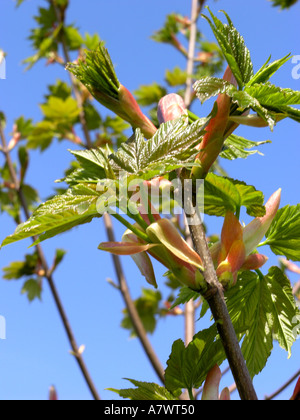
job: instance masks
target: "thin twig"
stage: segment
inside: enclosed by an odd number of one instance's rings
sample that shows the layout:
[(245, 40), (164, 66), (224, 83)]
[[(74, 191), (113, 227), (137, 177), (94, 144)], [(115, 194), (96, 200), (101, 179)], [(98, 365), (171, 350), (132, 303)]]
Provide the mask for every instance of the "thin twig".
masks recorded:
[(266, 400), (272, 400), (275, 398), (282, 392), (300, 376), (300, 370), (299, 370), (285, 383), (276, 391), (272, 394), (270, 396), (266, 396), (265, 399)]
[[(112, 255), (112, 258), (119, 284), (119, 288), (125, 303), (130, 318), (136, 333), (154, 369), (162, 383), (164, 383), (164, 369), (157, 356), (149, 340), (145, 329), (131, 297), (120, 258), (116, 255)], [(110, 241), (115, 241), (114, 229), (110, 215), (105, 214), (103, 218), (107, 235)], [(70, 75), (73, 92), (79, 108), (82, 108), (82, 101), (80, 91), (79, 91), (75, 77), (70, 72)], [(86, 147), (90, 150), (93, 146), (91, 141), (89, 132), (87, 128), (84, 112), (80, 120), (86, 143)], [(62, 35), (61, 40), (65, 62), (70, 62), (67, 45), (63, 36)], [(51, 0), (56, 13), (57, 18), (60, 23), (64, 23), (53, 1)]]
[(193, 77), (195, 58), (196, 41), (197, 33), (197, 22), (203, 6), (205, 1), (204, 0), (199, 3), (199, 0), (192, 0), (191, 24), (190, 29), (190, 35), (188, 53), (187, 70), (187, 75), (185, 96), (184, 101), (187, 108), (190, 106), (192, 99), (192, 89)]
[[(67, 316), (63, 306), (52, 276), (42, 248), (40, 244), (36, 245), (36, 249), (40, 262), (45, 273), (45, 277), (47, 280), (56, 305), (66, 332), (73, 352), (75, 356), (81, 371), (90, 390), (95, 400), (100, 400), (100, 397), (92, 380), (81, 354)], [(0, 136), (4, 154), (7, 164), (12, 182), (15, 184), (15, 189), (17, 193), (26, 218), (30, 219), (30, 214), (26, 200), (19, 181), (11, 158), (10, 153), (7, 149), (7, 144), (3, 129), (0, 120)], [(34, 242), (37, 238), (33, 238)]]
[[(127, 310), (133, 325), (136, 333), (139, 338), (144, 349), (154, 369), (162, 383), (164, 383), (164, 369), (159, 360), (151, 345), (144, 327), (130, 294), (129, 290), (120, 259), (117, 255), (112, 255), (116, 273), (118, 279), (119, 285), (120, 290), (126, 305)], [(114, 242), (116, 240), (112, 223), (110, 215), (106, 213), (103, 215), (109, 241)]]
[[(199, 0), (192, 0), (191, 15), (190, 34), (188, 51), (187, 60), (187, 75), (185, 95), (184, 101), (187, 108), (189, 108), (191, 104), (192, 96), (192, 76), (194, 68), (195, 56), (196, 43), (197, 27), (197, 23), (200, 12), (199, 7)], [(193, 339), (195, 332), (195, 308), (194, 301), (192, 300), (187, 302), (185, 306), (185, 344), (188, 345)], [(192, 247), (192, 241), (188, 226), (185, 218), (185, 234), (186, 240)], [(201, 8), (202, 8), (203, 4), (202, 3)]]

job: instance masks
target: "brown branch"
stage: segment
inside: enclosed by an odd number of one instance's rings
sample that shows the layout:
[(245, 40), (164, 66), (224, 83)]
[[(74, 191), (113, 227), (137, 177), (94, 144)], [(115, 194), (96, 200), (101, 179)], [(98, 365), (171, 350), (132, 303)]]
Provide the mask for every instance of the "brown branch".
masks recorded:
[[(191, 199), (187, 199), (187, 207), (185, 210), (188, 218), (191, 235), (195, 250), (201, 257), (204, 269), (203, 274), (205, 281), (206, 290), (203, 290), (203, 296), (207, 301), (209, 305), (219, 333), (236, 385), (242, 400), (257, 400), (257, 396), (253, 386), (252, 381), (244, 360), (235, 331), (228, 312), (224, 297), (223, 287), (219, 281), (217, 276), (209, 249), (203, 224), (195, 209), (195, 204)], [(186, 191), (188, 197), (192, 197), (192, 191)]]
[[(36, 250), (43, 269), (53, 297), (71, 346), (73, 352), (75, 356), (80, 369), (91, 392), (95, 400), (101, 400), (93, 382), (77, 345), (76, 340), (59, 295), (54, 283), (54, 281), (47, 262), (42, 248), (40, 244), (36, 245)], [(27, 219), (30, 219), (30, 214), (24, 194), (16, 173), (9, 151), (7, 149), (7, 144), (2, 125), (0, 120), (0, 135), (3, 151), (7, 164), (12, 182), (13, 182), (20, 201), (21, 206)], [(37, 238), (33, 238), (34, 242)]]
[[(164, 383), (164, 369), (157, 356), (149, 340), (145, 329), (131, 297), (122, 265), (119, 257), (113, 254), (112, 258), (119, 284), (119, 288), (127, 309), (128, 313), (137, 335), (154, 369), (162, 383)], [(111, 218), (108, 214), (104, 214), (103, 218), (107, 235), (110, 241), (115, 241), (115, 238), (113, 226)], [(80, 121), (86, 142), (86, 146), (89, 150), (93, 146), (91, 141), (89, 132), (87, 128), (84, 112), (81, 113), (84, 114), (80, 117)], [(74, 76), (70, 73), (72, 88), (79, 108), (82, 108), (82, 100), (80, 91), (78, 88), (77, 81)], [(70, 63), (70, 59), (66, 42), (64, 36), (61, 36), (61, 42), (65, 61)], [(53, 0), (51, 0), (53, 6), (59, 23), (64, 23), (63, 16), (60, 16), (59, 12), (55, 5)]]
[(272, 400), (275, 398), (282, 392), (297, 379), (300, 375), (300, 370), (299, 370), (285, 383), (276, 391), (272, 394), (270, 396), (266, 396), (265, 399), (266, 400)]
[(193, 80), (192, 76), (194, 71), (195, 55), (196, 42), (197, 32), (197, 23), (198, 19), (203, 7), (205, 0), (192, 0), (191, 22), (190, 31), (190, 35), (188, 53), (187, 69), (186, 70), (187, 73), (186, 88), (184, 100), (187, 108), (191, 105), (193, 95), (192, 94), (192, 88)]
[[(116, 273), (118, 280), (121, 293), (126, 305), (127, 310), (133, 325), (136, 333), (139, 338), (144, 349), (152, 365), (160, 380), (164, 383), (164, 369), (159, 360), (151, 345), (144, 327), (130, 294), (120, 259), (117, 255), (112, 255)], [(106, 212), (103, 217), (105, 223), (108, 239), (111, 242), (115, 242), (116, 240), (112, 223), (111, 218)]]

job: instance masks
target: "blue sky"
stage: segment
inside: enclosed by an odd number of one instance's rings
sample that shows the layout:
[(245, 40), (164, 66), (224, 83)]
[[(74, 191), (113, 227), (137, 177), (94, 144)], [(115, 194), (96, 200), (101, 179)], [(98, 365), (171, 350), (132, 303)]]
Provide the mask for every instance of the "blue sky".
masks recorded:
[[(157, 379), (142, 350), (138, 340), (129, 339), (127, 331), (118, 328), (122, 317), (121, 310), (124, 306), (117, 291), (106, 282), (106, 278), (114, 278), (114, 271), (110, 257), (97, 250), (98, 244), (106, 239), (102, 222), (96, 221), (49, 241), (43, 245), (50, 265), (56, 248), (65, 248), (68, 252), (64, 261), (55, 274), (55, 280), (79, 344), (86, 344), (84, 356), (102, 398), (116, 398), (104, 388), (112, 387), (117, 388), (128, 387), (123, 377), (155, 382)], [(31, 304), (20, 294), (21, 283), (0, 280), (0, 315), (5, 317), (7, 324), (7, 340), (0, 340), (0, 399), (45, 399), (50, 385), (55, 384), (61, 399), (90, 399), (90, 394), (72, 357), (68, 352), (70, 348), (46, 282), (41, 303), (37, 301)], [(169, 46), (157, 44), (150, 39), (150, 35), (163, 24), (166, 14), (175, 11), (186, 15), (190, 15), (190, 2), (185, 0), (109, 0), (87, 0), (83, 2), (72, 0), (67, 22), (75, 22), (82, 32), (97, 33), (105, 40), (121, 82), (131, 90), (154, 81), (163, 84), (165, 69), (184, 65), (184, 59)], [(34, 23), (32, 17), (44, 2), (40, 0), (26, 0), (21, 8), (16, 10), (13, 0), (1, 0), (0, 48), (7, 52), (7, 80), (0, 80), (0, 108), (7, 116), (6, 134), (8, 138), (14, 120), (22, 115), (37, 122), (42, 116), (38, 106), (43, 100), (47, 85), (55, 83), (57, 79), (68, 80), (68, 75), (63, 69), (40, 62), (30, 72), (24, 72), (22, 60), (33, 54), (27, 37)], [(272, 139), (272, 145), (263, 146), (264, 155), (223, 164), (232, 177), (241, 179), (263, 191), (267, 199), (280, 186), (283, 190), (282, 205), (300, 203), (298, 167), (300, 127), (293, 121), (283, 121), (273, 131), (241, 128), (237, 133), (250, 139), (261, 140)], [(235, 0), (208, 1), (214, 13), (224, 8), (244, 36), (256, 71), (272, 53), (273, 60), (288, 54), (300, 55), (299, 38), (300, 3), (288, 11), (281, 12), (266, 0), (239, 1)], [(71, 159), (68, 151), (69, 143), (54, 143), (47, 153), (32, 152), (31, 166), (27, 181), (40, 190), (43, 199), (53, 192), (55, 178), (60, 178)], [(292, 358), (287, 361), (287, 354), (274, 342), (274, 351), (265, 370), (253, 381), (260, 399), (276, 389), (299, 369), (300, 340), (294, 345)], [(150, 339), (164, 365), (168, 358), (173, 340), (183, 337), (183, 320), (168, 317), (159, 323), (157, 331)], [(1, 249), (0, 266), (4, 267), (14, 260), (21, 260), (31, 241), (26, 241)], [(293, 63), (289, 62), (271, 79), (274, 84), (300, 91), (300, 81), (292, 78)], [(123, 259), (124, 265), (133, 297), (137, 297), (141, 287), (147, 287), (131, 259)], [(3, 214), (0, 220), (1, 240), (15, 230), (13, 222)], [(209, 39), (214, 38), (207, 23), (203, 18), (198, 24)], [(220, 231), (220, 220), (215, 220), (209, 224), (211, 232)], [(198, 115), (205, 116), (206, 110), (199, 105), (193, 109)], [(222, 381), (222, 385), (231, 385), (233, 379), (227, 374)], [(281, 397), (290, 398), (292, 391), (291, 386)], [(195, 327), (199, 330), (207, 325), (200, 320)], [(120, 238), (123, 229), (117, 225), (116, 232)], [(277, 264), (277, 258), (271, 257), (269, 265)], [(165, 271), (158, 266), (158, 279)]]

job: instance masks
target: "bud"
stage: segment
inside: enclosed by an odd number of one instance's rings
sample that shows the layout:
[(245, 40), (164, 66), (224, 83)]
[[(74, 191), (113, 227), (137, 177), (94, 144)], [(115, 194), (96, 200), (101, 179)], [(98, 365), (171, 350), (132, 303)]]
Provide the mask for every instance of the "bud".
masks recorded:
[(254, 219), (253, 221), (244, 228), (243, 234), (243, 238), (246, 250), (246, 254), (248, 255), (255, 250), (263, 238), (270, 227), (272, 222), (275, 217), (280, 205), (281, 197), (281, 188), (272, 195), (266, 204), (266, 215), (262, 217)]
[(133, 96), (126, 87), (120, 84), (119, 93), (119, 99), (120, 105), (122, 109), (121, 113), (124, 115), (124, 119), (131, 124), (132, 128), (140, 128), (145, 137), (149, 139), (149, 138), (153, 137), (157, 130), (153, 123), (149, 119), (146, 115), (143, 114), (137, 102)]
[(187, 110), (185, 104), (183, 100), (179, 95), (175, 94), (170, 94), (163, 97), (160, 101), (158, 105), (158, 110), (157, 114), (158, 118), (160, 124), (179, 118), (183, 115), (188, 115)]
[(21, 134), (19, 133), (15, 133), (12, 138), (9, 142), (7, 148), (8, 152), (12, 151), (16, 146), (19, 142), (21, 138)]
[(51, 386), (49, 390), (49, 401), (58, 401), (58, 396), (56, 390), (54, 386)]
[(99, 102), (106, 107), (131, 124), (134, 129), (140, 128), (146, 138), (151, 138), (157, 130), (154, 125), (142, 112), (136, 101), (132, 95), (119, 81), (117, 77), (110, 57), (102, 41), (98, 47), (95, 51), (87, 51), (84, 59), (79, 59), (77, 63), (69, 63), (66, 68), (73, 73), (78, 79)]
[(238, 219), (232, 212), (228, 212), (225, 218), (221, 236), (221, 244), (215, 244), (211, 249), (211, 254), (213, 259), (218, 265), (216, 271), (219, 280), (223, 285), (225, 287), (234, 285), (237, 280), (237, 275), (239, 270), (255, 270), (261, 268), (266, 263), (268, 259), (266, 256), (258, 254), (253, 254), (249, 255), (253, 250), (247, 249), (244, 240), (244, 231)]
[(230, 400), (230, 394), (228, 388), (226, 388), (222, 391), (220, 397), (219, 394), (219, 388), (222, 375), (221, 371), (218, 365), (215, 365), (209, 372), (206, 379), (203, 390), (202, 396), (202, 400), (211, 401), (226, 400)]
[[(202, 168), (200, 170), (196, 166), (193, 170), (193, 174), (198, 178), (202, 178), (205, 177), (211, 167), (221, 152), (224, 142), (226, 138), (225, 134), (227, 129), (230, 112), (231, 102), (231, 98), (225, 94), (220, 94), (216, 102), (217, 109), (216, 114), (210, 121), (206, 129), (206, 133), (202, 141), (198, 147), (200, 153), (196, 159), (201, 163)], [(223, 79), (235, 85), (237, 85), (236, 81), (229, 66), (228, 66), (224, 74)]]
[(296, 385), (293, 395), (291, 398), (292, 401), (300, 401), (300, 376), (299, 378)]

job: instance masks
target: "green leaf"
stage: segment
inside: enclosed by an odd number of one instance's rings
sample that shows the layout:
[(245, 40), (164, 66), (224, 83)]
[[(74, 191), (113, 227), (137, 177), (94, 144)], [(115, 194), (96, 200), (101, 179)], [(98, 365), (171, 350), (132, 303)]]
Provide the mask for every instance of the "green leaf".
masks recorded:
[(284, 255), (288, 259), (294, 261), (300, 261), (300, 203), (296, 206), (292, 206), (288, 205), (278, 211), (266, 235), (266, 240), (262, 245), (269, 245), (272, 251), (277, 255)]
[(220, 339), (216, 340), (217, 332), (216, 326), (214, 325), (208, 329), (202, 331), (195, 335), (192, 341), (186, 348), (182, 340), (175, 341), (172, 347), (172, 351), (167, 363), (168, 366), (165, 373), (165, 384), (167, 389), (173, 393), (183, 389), (191, 390), (194, 388), (199, 388), (204, 381), (210, 369), (216, 364), (221, 364), (226, 356)]
[[(122, 144), (116, 154), (112, 154), (111, 159), (117, 164), (116, 169), (122, 170), (132, 174), (142, 175), (144, 179), (152, 178), (157, 174), (162, 174), (173, 170), (177, 167), (184, 166), (184, 162), (196, 154), (195, 146), (201, 141), (201, 135), (204, 134), (204, 120), (199, 120), (189, 126), (186, 125), (184, 117), (179, 119), (162, 124), (157, 132), (150, 140), (146, 141), (143, 136), (139, 128), (133, 137), (127, 142)], [(148, 177), (147, 174), (148, 170), (150, 172)]]
[(21, 291), (21, 294), (27, 294), (28, 299), (31, 303), (34, 299), (39, 298), (37, 299), (41, 300), (41, 294), (42, 290), (40, 282), (33, 279), (31, 279), (25, 282)]
[(280, 9), (285, 9), (289, 8), (297, 2), (299, 0), (272, 0), (273, 2), (273, 6), (279, 6), (282, 8)]
[(39, 236), (35, 243), (36, 244), (61, 233), (69, 230), (75, 226), (88, 223), (95, 217), (101, 217), (97, 210), (97, 202), (101, 194), (96, 191), (94, 186), (89, 186), (81, 184), (69, 190), (64, 195), (59, 195), (39, 206), (28, 221), (18, 226), (14, 234), (8, 237), (3, 241), (2, 246), (7, 245), (26, 238)]
[(98, 46), (101, 41), (98, 34), (96, 33), (93, 35), (88, 34), (90, 33), (85, 33), (85, 37), (84, 42), (87, 48), (87, 49), (91, 50), (95, 50)]
[(7, 267), (3, 268), (3, 279), (8, 280), (18, 280), (22, 278), (22, 277), (31, 276), (36, 273), (38, 265), (38, 257), (37, 253), (33, 253), (35, 254), (25, 255), (25, 261), (19, 261), (13, 262)]
[(154, 83), (150, 85), (143, 85), (138, 88), (140, 89), (135, 90), (134, 93), (137, 99), (137, 102), (142, 106), (148, 106), (153, 104), (157, 104), (161, 98), (165, 96), (167, 93), (166, 89), (156, 83)]
[(54, 271), (63, 260), (66, 254), (66, 251), (62, 249), (57, 249), (56, 252), (53, 267), (53, 269)]
[(249, 87), (246, 87), (245, 90), (248, 94), (255, 98), (265, 107), (270, 106), (278, 108), (283, 105), (300, 105), (300, 91), (294, 91), (291, 89), (284, 89), (271, 84), (270, 82), (265, 84), (255, 84)]
[(49, 94), (45, 95), (45, 99), (48, 101), (51, 97), (56, 97), (61, 99), (64, 101), (68, 99), (72, 94), (72, 90), (70, 86), (67, 83), (60, 80), (57, 80), (55, 85), (50, 85), (48, 86)]
[(203, 15), (203, 16), (209, 23), (212, 29), (222, 51), (238, 83), (240, 88), (243, 88), (253, 76), (253, 65), (251, 60), (250, 53), (246, 46), (243, 38), (234, 26), (228, 15), (224, 12), (228, 22), (228, 24), (223, 24), (211, 11), (207, 5), (207, 8), (212, 18), (212, 22), (207, 16)]
[(245, 335), (242, 345), (242, 350), (251, 376), (253, 377), (259, 373), (265, 366), (273, 348), (273, 338), (277, 339), (281, 347), (285, 349), (290, 354), (292, 345), (296, 339), (295, 332), (299, 326), (299, 312), (296, 306), (289, 280), (278, 267), (272, 267), (267, 276), (258, 275), (253, 272), (247, 271), (239, 274), (238, 281), (236, 285), (226, 293), (226, 301), (229, 313), (237, 333)]
[(46, 150), (50, 145), (52, 141), (56, 134), (56, 125), (51, 121), (45, 121), (47, 120), (39, 122), (35, 125), (32, 131), (28, 137), (28, 147), (34, 149), (40, 148), (42, 152), (43, 151)]
[(202, 77), (195, 83), (193, 87), (198, 97), (202, 104), (207, 100), (220, 94), (226, 93), (229, 97), (234, 97), (234, 95), (237, 91), (236, 87), (227, 81), (219, 78), (211, 77)]
[(291, 349), (293, 344), (296, 340), (300, 332), (299, 325), (299, 317), (300, 313), (295, 301), (290, 281), (284, 273), (277, 267), (272, 267), (266, 277), (271, 295), (273, 306), (274, 328), (274, 337), (282, 348), (288, 352), (289, 358), (291, 355)]
[(271, 77), (288, 61), (289, 61), (291, 57), (291, 53), (281, 59), (275, 61), (270, 64), (269, 64), (271, 57), (266, 62), (247, 84), (247, 87), (259, 83), (264, 83), (268, 82)]
[(56, 96), (51, 96), (46, 104), (41, 105), (42, 111), (46, 119), (54, 121), (58, 124), (68, 125), (72, 125), (76, 120), (80, 114), (80, 110), (75, 99), (70, 97), (64, 100)]
[(220, 154), (220, 157), (230, 160), (234, 160), (238, 158), (242, 158), (244, 159), (252, 155), (256, 154), (263, 155), (259, 150), (249, 150), (271, 142), (270, 140), (258, 142), (248, 140), (242, 137), (232, 134), (225, 141), (223, 150)]
[[(157, 291), (153, 291), (152, 289), (148, 289), (142, 288), (142, 296), (135, 300), (134, 304), (145, 329), (149, 333), (153, 333), (155, 330), (157, 321), (157, 317), (160, 313), (159, 304), (162, 298), (161, 292)], [(120, 325), (131, 332), (131, 337), (136, 337), (136, 333), (130, 317), (128, 313), (127, 309), (123, 309), (124, 317)]]
[(134, 388), (118, 390), (111, 388), (107, 389), (116, 393), (123, 398), (127, 398), (131, 400), (178, 400), (178, 396), (172, 394), (165, 388), (154, 383), (150, 383), (137, 381), (130, 379), (126, 379), (138, 388)]
[(260, 217), (265, 215), (264, 198), (263, 193), (256, 190), (253, 186), (249, 186), (243, 182), (219, 176), (212, 173), (209, 173), (205, 181), (204, 211), (206, 214), (218, 216), (225, 216), (228, 211), (231, 211), (235, 213), (239, 211), (242, 206), (246, 206), (247, 214), (254, 217)]
[(271, 112), (285, 114), (286, 116), (296, 120), (296, 121), (300, 121), (300, 110), (291, 107), (290, 105), (300, 105), (300, 91), (294, 91), (291, 89), (284, 89), (273, 85), (269, 83), (264, 84), (256, 84), (245, 88), (245, 92), (260, 103), (260, 105), (266, 109)]
[(166, 72), (165, 79), (168, 84), (172, 87), (181, 86), (186, 84), (187, 76), (188, 76), (186, 71), (181, 69), (180, 67), (176, 67), (171, 71), (172, 70), (167, 70)]
[(111, 153), (109, 149), (105, 150), (100, 148), (97, 149), (86, 150), (80, 151), (70, 151), (76, 158), (80, 166), (80, 167), (69, 173), (67, 175), (64, 179), (56, 181), (59, 182), (65, 182), (70, 185), (74, 185), (82, 183), (91, 183), (98, 184), (100, 180), (104, 180), (103, 182), (109, 183), (110, 179), (116, 178), (109, 162), (108, 155)]
[(64, 29), (64, 34), (67, 45), (70, 50), (73, 51), (79, 50), (82, 46), (84, 42), (83, 38), (79, 32), (74, 26), (70, 25), (71, 26), (64, 26), (63, 31)]
[(200, 294), (197, 292), (193, 290), (188, 287), (185, 286), (181, 288), (178, 296), (170, 308), (170, 309), (174, 309), (176, 306), (187, 303), (188, 302), (193, 299), (194, 300), (196, 300), (200, 298)]
[(103, 94), (118, 100), (120, 83), (116, 75), (113, 64), (103, 41), (102, 40), (99, 44), (97, 49), (92, 51), (86, 51), (86, 55), (85, 60), (80, 60), (78, 65), (70, 63), (66, 68), (70, 71), (92, 92), (99, 91), (99, 93)]
[(275, 111), (268, 109), (260, 104), (259, 100), (255, 98), (245, 90), (244, 91), (240, 91), (235, 88), (235, 86), (224, 80), (210, 77), (206, 77), (201, 79), (195, 83), (194, 88), (199, 99), (203, 102), (212, 97), (221, 94), (227, 94), (238, 107), (242, 110), (253, 109), (263, 120), (265, 120), (272, 130), (274, 126), (276, 121)]

